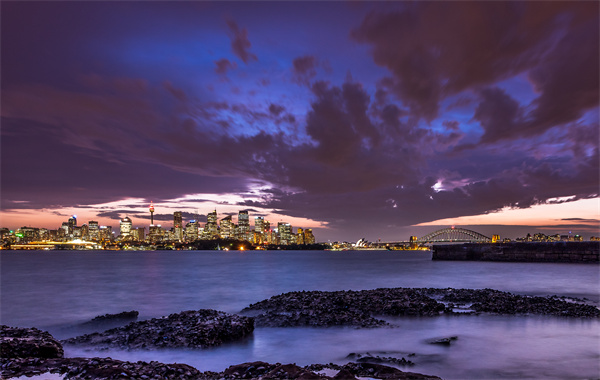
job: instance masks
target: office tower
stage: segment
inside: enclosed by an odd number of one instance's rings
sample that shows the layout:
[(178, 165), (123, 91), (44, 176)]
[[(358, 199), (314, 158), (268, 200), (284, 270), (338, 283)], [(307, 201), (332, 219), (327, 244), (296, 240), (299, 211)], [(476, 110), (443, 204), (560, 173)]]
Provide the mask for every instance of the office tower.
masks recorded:
[(315, 238), (313, 234), (312, 229), (306, 229), (304, 232), (304, 244), (315, 244)]
[(239, 234), (238, 238), (241, 240), (250, 240), (249, 237), (250, 228), (248, 211), (246, 210), (241, 210), (243, 211), (239, 211), (238, 218), (238, 234)]
[(191, 220), (190, 222), (186, 224), (185, 231), (185, 240), (188, 242), (192, 242), (198, 239), (198, 222), (195, 220)]
[(303, 229), (302, 228), (298, 228), (297, 230), (296, 239), (296, 244), (305, 244), (304, 233)]
[(131, 235), (132, 224), (132, 220), (128, 217), (126, 217), (120, 220), (120, 234), (122, 238), (127, 237)]
[(98, 240), (99, 238), (99, 225), (97, 221), (89, 221), (88, 224), (89, 236), (90, 240)]
[(151, 214), (151, 222), (150, 226), (153, 226), (154, 225), (153, 221), (154, 207), (152, 201), (151, 202), (149, 209), (149, 210)]
[(279, 244), (284, 245), (288, 245), (294, 242), (295, 239), (293, 239), (292, 234), (292, 228), (291, 224), (283, 222), (279, 222), (278, 225)]
[(110, 226), (100, 226), (99, 231), (100, 239), (112, 241), (113, 239), (112, 227)]
[(174, 222), (173, 227), (173, 231), (175, 236), (175, 240), (183, 241), (183, 224), (182, 215), (181, 211), (177, 211), (173, 213)]
[(73, 234), (74, 229), (77, 225), (77, 217), (78, 216), (74, 215), (72, 217), (68, 219), (68, 234), (71, 235)]
[(232, 216), (229, 215), (221, 219), (220, 224), (220, 237), (224, 239), (234, 238), (234, 231), (232, 219)]
[(204, 230), (205, 234), (208, 239), (214, 239), (219, 237), (218, 232), (217, 217), (217, 213), (215, 209), (214, 211), (208, 214), (207, 217), (207, 222), (204, 228)]
[(255, 225), (254, 223), (255, 228), (255, 232), (258, 233), (264, 234), (265, 230), (265, 222), (264, 217), (259, 216), (255, 218)]

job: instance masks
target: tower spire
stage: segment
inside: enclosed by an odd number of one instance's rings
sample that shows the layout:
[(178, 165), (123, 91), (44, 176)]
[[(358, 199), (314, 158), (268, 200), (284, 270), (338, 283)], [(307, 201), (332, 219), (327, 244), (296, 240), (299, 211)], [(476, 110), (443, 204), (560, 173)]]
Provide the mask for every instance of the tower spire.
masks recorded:
[(155, 225), (154, 224), (153, 222), (153, 218), (154, 208), (152, 200), (150, 205), (149, 210), (151, 214), (151, 226)]

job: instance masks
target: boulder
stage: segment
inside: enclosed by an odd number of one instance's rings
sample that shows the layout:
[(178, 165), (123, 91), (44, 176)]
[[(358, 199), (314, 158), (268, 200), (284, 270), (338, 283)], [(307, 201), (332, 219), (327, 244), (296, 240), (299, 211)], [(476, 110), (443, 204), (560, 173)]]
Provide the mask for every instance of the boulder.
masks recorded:
[(11, 327), (4, 325), (0, 325), (0, 358), (26, 358), (30, 357), (39, 358), (59, 358), (63, 357), (64, 353), (62, 345), (47, 332), (39, 330), (35, 328), (21, 328)]

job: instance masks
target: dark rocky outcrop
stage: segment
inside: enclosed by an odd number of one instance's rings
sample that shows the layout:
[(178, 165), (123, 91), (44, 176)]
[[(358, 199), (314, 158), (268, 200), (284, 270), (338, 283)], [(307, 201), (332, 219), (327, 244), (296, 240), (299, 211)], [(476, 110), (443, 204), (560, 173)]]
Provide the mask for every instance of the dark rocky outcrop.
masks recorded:
[(244, 317), (208, 309), (193, 311), (186, 311), (164, 317), (131, 323), (125, 326), (107, 330), (101, 333), (88, 334), (62, 341), (65, 344), (82, 344), (95, 346), (99, 348), (144, 349), (173, 347), (202, 348), (220, 345), (225, 342), (229, 342), (241, 339), (251, 334), (254, 328), (254, 322), (252, 318)]
[(372, 377), (380, 379), (390, 379), (413, 380), (421, 379), (426, 380), (430, 379), (431, 380), (441, 379), (440, 377), (411, 372), (405, 372), (396, 368), (374, 363), (349, 363), (342, 367), (356, 376), (363, 377)]
[(6, 360), (2, 359), (2, 378), (39, 375), (45, 373), (52, 373), (63, 374), (68, 379), (179, 379), (190, 380), (215, 378), (188, 365), (182, 364), (165, 364), (153, 361), (148, 363), (140, 361), (135, 363), (116, 360), (109, 358), (66, 358), (52, 359), (24, 358), (26, 359)]
[(139, 314), (140, 313), (134, 310), (132, 311), (124, 311), (120, 313), (114, 314), (107, 314), (95, 317), (89, 323), (96, 323), (108, 321), (129, 321), (136, 320)]
[(407, 316), (431, 316), (438, 315), (445, 310), (445, 306), (419, 291), (413, 289), (398, 288), (394, 289), (380, 289), (360, 291), (335, 291), (331, 292), (315, 291), (307, 291), (285, 293), (251, 305), (242, 311), (264, 310), (265, 312), (255, 316), (257, 326), (285, 327), (290, 326), (339, 326), (376, 327), (386, 325), (385, 321), (373, 317), (372, 315)]
[(35, 328), (21, 328), (11, 327), (4, 325), (0, 325), (0, 358), (26, 358), (30, 357), (37, 358), (59, 358), (63, 357), (64, 353), (62, 345), (47, 332), (39, 330)]
[(570, 302), (557, 296), (538, 297), (518, 295), (490, 289), (481, 289), (393, 288), (356, 291), (305, 291), (285, 293), (250, 305), (242, 311), (243, 313), (262, 312), (255, 316), (257, 326), (275, 327), (306, 326), (323, 327), (332, 326), (379, 327), (389, 324), (373, 316), (437, 316), (443, 313), (450, 314), (469, 314), (464, 312), (458, 313), (454, 311), (455, 303), (468, 306), (472, 313), (519, 314), (532, 314), (561, 316), (583, 318), (600, 318), (600, 310), (595, 306), (583, 303), (581, 299)]

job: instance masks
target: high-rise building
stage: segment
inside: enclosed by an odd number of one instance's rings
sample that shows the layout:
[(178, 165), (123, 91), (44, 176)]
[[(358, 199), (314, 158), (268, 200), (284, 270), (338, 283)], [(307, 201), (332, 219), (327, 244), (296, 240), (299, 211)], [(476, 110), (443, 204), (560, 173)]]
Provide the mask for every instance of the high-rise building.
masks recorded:
[(241, 240), (250, 240), (250, 230), (249, 215), (247, 210), (240, 210), (238, 216), (238, 238)]
[(307, 229), (305, 230), (304, 231), (304, 244), (315, 244), (315, 238), (313, 234), (312, 229)]
[(219, 233), (221, 238), (226, 239), (233, 238), (234, 236), (234, 225), (232, 221), (232, 217), (233, 216), (229, 215), (221, 219), (220, 224), (220, 229)]
[(112, 226), (100, 226), (99, 231), (100, 239), (108, 241), (112, 241), (113, 239)]
[(97, 221), (89, 221), (88, 223), (89, 237), (90, 240), (99, 240), (99, 225)]
[(278, 226), (279, 244), (284, 245), (288, 245), (294, 242), (296, 240), (295, 239), (292, 235), (292, 228), (291, 224), (283, 222), (278, 222)]
[(198, 239), (198, 222), (195, 220), (191, 220), (190, 222), (186, 224), (185, 231), (185, 240), (188, 242), (192, 242)]
[(217, 220), (217, 213), (215, 209), (214, 211), (208, 214), (207, 215), (207, 222), (204, 228), (204, 233), (206, 238), (211, 239), (219, 238)]
[(183, 224), (182, 215), (181, 211), (175, 211), (173, 215), (174, 221), (173, 228), (173, 232), (176, 240), (182, 241), (183, 239)]
[(304, 233), (303, 229), (302, 228), (298, 228), (297, 230), (296, 239), (296, 244), (301, 244), (301, 245), (305, 244)]
[(132, 224), (132, 220), (128, 217), (126, 216), (125, 218), (121, 219), (120, 224), (120, 234), (122, 238), (123, 238), (127, 237), (131, 235)]
[(74, 215), (68, 219), (68, 234), (71, 235), (72, 235), (74, 230), (77, 225), (77, 217), (78, 216)]

